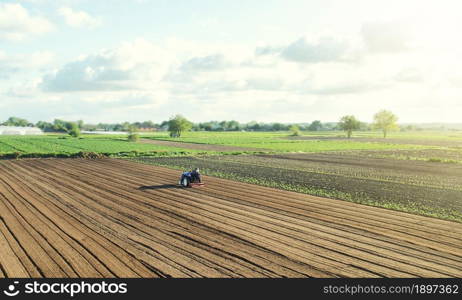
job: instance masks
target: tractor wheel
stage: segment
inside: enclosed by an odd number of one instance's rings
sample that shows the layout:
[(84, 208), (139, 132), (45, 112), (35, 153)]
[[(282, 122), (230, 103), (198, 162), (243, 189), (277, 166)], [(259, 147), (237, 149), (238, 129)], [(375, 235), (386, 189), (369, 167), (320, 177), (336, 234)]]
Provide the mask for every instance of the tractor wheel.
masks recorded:
[(189, 181), (187, 177), (184, 177), (181, 183), (182, 186), (184, 187), (188, 187), (189, 185)]

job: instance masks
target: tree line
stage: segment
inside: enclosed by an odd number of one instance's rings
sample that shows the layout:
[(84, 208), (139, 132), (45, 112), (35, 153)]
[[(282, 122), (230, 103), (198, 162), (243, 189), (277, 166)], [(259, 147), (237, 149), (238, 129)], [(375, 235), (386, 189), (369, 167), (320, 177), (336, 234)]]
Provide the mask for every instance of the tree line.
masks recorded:
[[(246, 123), (241, 123), (235, 120), (227, 121), (214, 121), (195, 123), (191, 122), (181, 115), (176, 115), (167, 120), (160, 123), (155, 123), (151, 121), (136, 122), (85, 124), (82, 120), (76, 121), (68, 121), (56, 119), (52, 122), (40, 121), (34, 124), (24, 119), (16, 117), (11, 117), (6, 121), (0, 124), (6, 126), (35, 126), (41, 129), (45, 132), (59, 132), (66, 133), (77, 138), (82, 130), (89, 131), (121, 131), (128, 132), (133, 140), (137, 140), (137, 131), (169, 131), (171, 137), (180, 137), (183, 132), (192, 130), (193, 131), (291, 131), (293, 135), (299, 135), (301, 131), (323, 131), (344, 130), (349, 139), (352, 135), (353, 131), (381, 130), (385, 138), (390, 130), (394, 130), (398, 128), (397, 122), (398, 118), (391, 111), (383, 110), (374, 115), (374, 122), (370, 124), (357, 120), (355, 116), (351, 115), (344, 116), (337, 122), (329, 122), (323, 123), (319, 120), (315, 120), (310, 123), (287, 124), (283, 123), (266, 123), (253, 121)], [(407, 128), (411, 130), (415, 128)]]
[[(151, 121), (136, 122), (85, 124), (83, 121), (66, 121), (57, 119), (52, 122), (39, 121), (35, 124), (24, 119), (11, 116), (8, 120), (0, 124), (6, 126), (18, 126), (23, 127), (28, 126), (30, 127), (35, 126), (46, 132), (63, 132), (62, 123), (74, 123), (80, 130), (91, 131), (122, 131), (129, 132), (132, 127), (136, 127), (139, 131), (167, 131), (172, 120), (167, 120), (160, 123), (155, 123)], [(231, 121), (212, 121), (195, 123), (191, 122), (190, 130), (197, 131), (284, 131), (288, 131), (292, 124), (276, 123), (268, 123), (252, 121), (247, 123), (241, 123), (232, 119)], [(335, 122), (322, 123), (318, 120), (308, 123), (303, 123), (297, 124), (302, 131), (309, 131), (336, 130), (338, 129)], [(180, 118), (184, 118), (180, 115), (172, 117), (173, 119)]]
[[(397, 123), (398, 119), (396, 115), (395, 115), (390, 111), (386, 110), (382, 110), (378, 112), (373, 117), (374, 121), (372, 125), (372, 129), (381, 130), (385, 139), (390, 131), (398, 129), (398, 125)], [(361, 126), (361, 122), (357, 120), (355, 116), (351, 115), (346, 115), (341, 118), (338, 124), (338, 126), (341, 130), (345, 131), (348, 138), (351, 138), (353, 130), (359, 130)]]
[(41, 129), (46, 132), (56, 132), (67, 133), (71, 136), (76, 137), (80, 136), (80, 132), (83, 126), (83, 121), (72, 122), (63, 120), (55, 119), (53, 123), (46, 122), (40, 121), (35, 124), (30, 122), (25, 119), (20, 118), (16, 117), (11, 117), (4, 122), (0, 124), (2, 126), (6, 126), (29, 127), (37, 127)]
[(341, 130), (345, 131), (348, 138), (351, 138), (353, 131), (358, 130), (381, 130), (385, 139), (389, 131), (396, 130), (398, 127), (397, 122), (399, 118), (390, 111), (382, 110), (374, 115), (374, 120), (373, 125), (358, 121), (354, 115), (347, 115), (342, 117), (339, 122), (332, 126), (327, 127), (318, 120), (314, 121), (304, 128), (297, 124), (281, 124), (283, 123), (261, 124), (254, 122), (247, 123), (244, 127), (238, 121), (226, 121), (218, 122), (214, 121), (210, 122), (194, 124), (181, 115), (176, 115), (166, 122), (167, 127), (171, 137), (180, 137), (182, 132), (191, 130), (202, 131), (237, 131), (246, 129), (252, 131), (285, 131), (289, 130), (293, 136), (300, 135), (301, 130), (315, 131), (326, 130)]

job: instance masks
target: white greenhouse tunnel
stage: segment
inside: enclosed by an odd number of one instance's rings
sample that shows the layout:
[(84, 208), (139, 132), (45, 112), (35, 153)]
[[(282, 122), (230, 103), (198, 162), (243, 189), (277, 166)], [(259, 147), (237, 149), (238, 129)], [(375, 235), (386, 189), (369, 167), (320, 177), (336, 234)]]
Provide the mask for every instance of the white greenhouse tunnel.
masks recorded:
[(24, 127), (4, 126), (0, 126), (0, 135), (39, 135), (44, 134), (42, 130), (36, 127)]

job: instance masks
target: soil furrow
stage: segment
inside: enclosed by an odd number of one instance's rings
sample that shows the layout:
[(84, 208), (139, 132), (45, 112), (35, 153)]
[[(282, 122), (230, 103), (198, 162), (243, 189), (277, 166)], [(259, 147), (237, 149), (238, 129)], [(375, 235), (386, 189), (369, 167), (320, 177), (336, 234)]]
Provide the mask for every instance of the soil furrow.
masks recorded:
[[(370, 219), (381, 221), (391, 224), (395, 224), (401, 227), (414, 225), (413, 229), (415, 229), (444, 236), (448, 236), (462, 241), (462, 226), (448, 228), (448, 225), (452, 223), (448, 221), (414, 215), (381, 208), (370, 207), (345, 201), (341, 201), (313, 196), (308, 196), (292, 192), (278, 190), (277, 194), (271, 195), (274, 200), (283, 201), (290, 197), (290, 203), (282, 202), (290, 207), (294, 206), (304, 209), (309, 209), (308, 205), (320, 205), (321, 209), (329, 208), (330, 212), (337, 210), (346, 216), (352, 215), (361, 215), (366, 212)], [(242, 183), (229, 184), (229, 181), (215, 178), (210, 183), (210, 188), (217, 189), (221, 191), (230, 191), (238, 196), (243, 195), (260, 197), (268, 194), (268, 188)], [(146, 165), (142, 165), (138, 168), (132, 168), (127, 169), (127, 173), (132, 174), (139, 172), (138, 177), (142, 174), (151, 175), (145, 169)], [(178, 171), (160, 167), (167, 174), (178, 173)], [(432, 225), (423, 228), (418, 226), (423, 221)], [(384, 211), (388, 212), (384, 219)]]
[[(92, 266), (96, 267), (103, 276), (116, 276), (135, 277), (140, 275), (136, 273), (127, 271), (127, 266), (119, 261), (113, 254), (105, 248), (98, 244), (92, 237), (92, 232), (83, 232), (78, 228), (82, 225), (73, 220), (68, 214), (67, 217), (61, 215), (62, 211), (57, 212), (51, 208), (55, 205), (51, 203), (44, 201), (40, 195), (26, 187), (22, 187), (18, 192), (24, 198), (36, 200), (29, 203), (36, 208), (36, 214), (39, 215), (42, 211), (49, 220), (49, 224), (53, 225), (55, 232), (59, 235), (64, 238), (87, 259)], [(13, 173), (9, 173), (12, 178), (19, 179), (14, 177)], [(111, 271), (112, 268), (116, 271)]]
[(458, 270), (455, 270), (455, 272), (458, 272)]
[(115, 159), (86, 160), (81, 159), (33, 159), (0, 162), (0, 277), (307, 277), (462, 277), (462, 224), (331, 199), (327, 199), (210, 177), (205, 177), (206, 187), (199, 189), (185, 189), (175, 187), (179, 171)]
[[(153, 232), (150, 234), (157, 236), (162, 235), (162, 232)], [(125, 214), (129, 216), (133, 216), (134, 214), (133, 212), (129, 211)], [(86, 193), (86, 191), (82, 190), (81, 190), (78, 192), (82, 195)], [(98, 200), (99, 202), (104, 201), (104, 198), (98, 198)], [(92, 196), (95, 197), (95, 192), (97, 195), (97, 191), (94, 192), (90, 194), (94, 195)], [(142, 224), (145, 224), (150, 220), (142, 220), (145, 222)], [(227, 260), (232, 259), (231, 257), (227, 257)], [(126, 222), (131, 223), (130, 219)], [(138, 218), (139, 218), (143, 216), (135, 216)], [(110, 195), (102, 194), (105, 196), (109, 196)], [(113, 205), (113, 203), (109, 203), (109, 205)], [(132, 223), (132, 224), (137, 225), (136, 223)], [(58, 183), (62, 186), (64, 186), (60, 183)], [(209, 257), (211, 254), (213, 253), (209, 253)], [(266, 274), (267, 277), (270, 274)], [(167, 240), (166, 238), (165, 236), (165, 240)], [(143, 229), (146, 230), (146, 228)], [(174, 244), (176, 243), (174, 242), (173, 242)], [(184, 247), (184, 245), (181, 246)], [(144, 225), (143, 227), (145, 227)], [(217, 257), (216, 259), (218, 259)], [(100, 187), (101, 189), (101, 186)], [(225, 262), (226, 264), (226, 261)], [(255, 277), (255, 274), (254, 275)]]

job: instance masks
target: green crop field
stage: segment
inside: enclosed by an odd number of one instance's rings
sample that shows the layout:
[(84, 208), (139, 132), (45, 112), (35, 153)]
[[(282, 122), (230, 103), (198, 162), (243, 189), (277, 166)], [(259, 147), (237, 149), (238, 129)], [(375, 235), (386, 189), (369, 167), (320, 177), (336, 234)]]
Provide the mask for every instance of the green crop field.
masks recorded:
[(62, 135), (47, 135), (45, 136), (0, 136), (0, 157), (55, 157), (53, 156), (62, 157), (70, 156), (80, 152), (92, 152), (112, 156), (124, 156), (132, 154), (152, 155), (159, 154), (164, 154), (175, 155), (183, 153), (187, 153), (191, 154), (195, 152), (194, 150), (185, 151), (184, 149), (166, 146), (151, 145), (139, 143), (129, 142), (125, 138), (119, 137), (84, 136), (83, 138), (73, 138)]
[[(426, 139), (424, 133), (393, 133), (388, 139), (377, 138), (381, 134), (377, 132), (361, 132), (351, 139), (345, 139), (343, 132), (304, 132), (301, 136), (291, 137), (289, 132), (186, 132), (179, 138), (170, 138), (167, 132), (158, 132), (156, 133), (142, 134), (141, 137), (146, 140), (176, 142), (171, 145), (137, 142), (129, 142), (124, 135), (111, 136), (105, 135), (84, 135), (80, 138), (72, 138), (66, 135), (54, 134), (39, 136), (0, 136), (0, 157), (50, 157), (57, 156), (64, 157), (81, 152), (92, 152), (112, 156), (126, 156), (130, 153), (138, 155), (219, 154), (233, 154), (257, 152), (275, 153), (292, 152), (314, 152), (337, 151), (372, 150), (381, 151), (390, 150), (392, 154), (384, 154), (401, 159), (405, 158), (425, 160), (417, 151), (428, 150), (449, 149), (455, 151), (462, 149), (462, 143), (458, 133), (429, 133)], [(232, 150), (227, 151), (214, 148), (202, 147), (200, 151), (186, 146), (192, 144), (231, 146)], [(452, 161), (455, 159), (435, 156), (430, 159), (441, 161)], [(399, 155), (405, 150), (414, 155)]]
[[(178, 140), (188, 142), (216, 144), (214, 143), (239, 143), (247, 141), (251, 141), (280, 138), (285, 138), (289, 136), (290, 132), (254, 132), (236, 131), (222, 132), (200, 131), (196, 132), (192, 131), (190, 132), (184, 132), (180, 138), (173, 138), (169, 137), (168, 132), (163, 132), (145, 133), (141, 135), (150, 138), (168, 140)], [(383, 140), (392, 139), (425, 140), (429, 140), (462, 141), (462, 131), (402, 131), (392, 132), (388, 134), (387, 139), (383, 139), (381, 131), (359, 131), (353, 133), (352, 139), (369, 138), (375, 138)], [(345, 133), (341, 131), (304, 131), (300, 133), (302, 137), (323, 138), (342, 138), (346, 137)]]
[[(355, 139), (347, 140), (342, 138), (337, 140), (337, 137), (342, 137), (342, 133), (338, 132), (330, 132), (322, 134), (307, 134), (299, 139), (295, 139), (291, 138), (288, 132), (278, 132), (274, 133), (270, 132), (189, 132), (178, 138), (171, 138), (166, 134), (160, 134), (145, 137), (154, 140), (177, 141), (188, 143), (193, 143), (217, 145), (223, 145), (247, 148), (257, 148), (274, 152), (313, 152), (330, 151), (353, 150), (375, 150), (398, 149), (416, 149), (423, 148), (423, 146), (412, 144), (408, 145), (403, 143), (396, 144), (387, 142), (387, 140), (370, 141), (368, 140)], [(305, 137), (310, 139), (301, 139)]]

